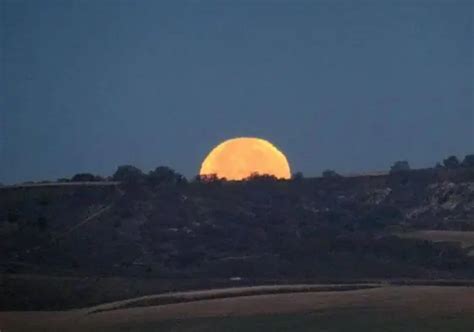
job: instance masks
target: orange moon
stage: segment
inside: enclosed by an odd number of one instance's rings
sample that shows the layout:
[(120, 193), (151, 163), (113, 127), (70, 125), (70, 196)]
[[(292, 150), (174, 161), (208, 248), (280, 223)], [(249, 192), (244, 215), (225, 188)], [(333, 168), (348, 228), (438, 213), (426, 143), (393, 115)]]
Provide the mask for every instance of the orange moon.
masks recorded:
[(291, 178), (290, 166), (284, 154), (275, 146), (269, 142), (263, 139), (250, 137), (240, 137), (227, 140), (216, 146), (207, 156), (203, 162), (200, 171), (200, 176), (214, 174), (219, 178), (225, 178), (229, 180), (241, 180), (246, 178), (255, 173), (272, 175), (278, 178), (287, 179)]

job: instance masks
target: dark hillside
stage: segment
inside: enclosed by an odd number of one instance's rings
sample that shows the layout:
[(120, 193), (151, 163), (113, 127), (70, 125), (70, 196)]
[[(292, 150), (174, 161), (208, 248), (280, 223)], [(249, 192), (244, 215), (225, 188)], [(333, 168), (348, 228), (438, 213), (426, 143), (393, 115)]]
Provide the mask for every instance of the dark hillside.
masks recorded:
[(0, 269), (10, 275), (18, 273), (81, 277), (94, 276), (118, 276), (174, 280), (190, 278), (204, 280), (238, 277), (244, 280), (273, 279), (290, 280), (294, 279), (331, 280), (404, 278), (434, 279), (474, 278), (474, 260), (472, 249), (455, 242), (430, 241), (397, 235), (417, 229), (459, 230), (474, 230), (474, 168), (436, 169), (409, 171), (380, 176), (330, 177), (278, 181), (267, 177), (257, 177), (245, 182), (203, 181), (128, 181), (119, 185), (0, 188)]

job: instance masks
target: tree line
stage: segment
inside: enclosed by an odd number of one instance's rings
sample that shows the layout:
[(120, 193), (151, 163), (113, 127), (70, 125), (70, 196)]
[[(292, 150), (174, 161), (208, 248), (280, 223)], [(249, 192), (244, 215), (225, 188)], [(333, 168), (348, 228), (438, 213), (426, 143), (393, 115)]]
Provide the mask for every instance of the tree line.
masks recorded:
[[(123, 165), (118, 167), (113, 175), (105, 177), (89, 173), (80, 173), (76, 174), (70, 178), (60, 178), (56, 182), (92, 182), (115, 181), (126, 183), (148, 183), (153, 186), (160, 183), (175, 184), (183, 184), (188, 182), (185, 176), (166, 166), (160, 166), (151, 171), (146, 173), (137, 167), (132, 165)], [(437, 163), (433, 168), (440, 169), (447, 169), (470, 168), (474, 168), (474, 154), (468, 154), (461, 160), (456, 156), (452, 155)], [(395, 173), (409, 171), (412, 169), (407, 160), (401, 160), (393, 163), (388, 173)], [(222, 181), (226, 181), (226, 178), (219, 178), (213, 173), (208, 175), (198, 175), (192, 180), (195, 182), (206, 183)], [(245, 180), (250, 181), (276, 181), (277, 178), (268, 174), (263, 174), (253, 173)], [(322, 177), (327, 178), (341, 177), (342, 175), (331, 169), (327, 169), (322, 172)], [(295, 172), (292, 176), (292, 180), (297, 181), (304, 178), (303, 172)]]

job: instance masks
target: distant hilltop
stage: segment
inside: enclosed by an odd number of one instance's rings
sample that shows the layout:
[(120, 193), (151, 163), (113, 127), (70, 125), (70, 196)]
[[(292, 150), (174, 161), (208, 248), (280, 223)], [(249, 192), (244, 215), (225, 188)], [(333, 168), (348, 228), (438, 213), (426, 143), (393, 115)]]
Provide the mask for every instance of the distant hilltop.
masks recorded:
[[(251, 284), (260, 280), (322, 280), (329, 281), (398, 278), (425, 279), (474, 279), (474, 168), (471, 164), (446, 162), (435, 168), (410, 170), (405, 162), (400, 162), (387, 174), (373, 173), (342, 176), (331, 170), (325, 171), (321, 177), (307, 178), (297, 172), (291, 180), (279, 180), (270, 176), (254, 174), (245, 181), (224, 181), (213, 176), (199, 177), (189, 181), (168, 167), (160, 167), (146, 174), (132, 166), (120, 166), (112, 177), (105, 179), (88, 174), (79, 174), (66, 181), (47, 183), (34, 183), (3, 187), (0, 191), (0, 272), (6, 275), (40, 275), (151, 277), (166, 281), (171, 289), (180, 289), (175, 280), (199, 280), (199, 287), (207, 288), (216, 285), (216, 279)], [(32, 279), (11, 286), (12, 292), (0, 297), (0, 308), (17, 304), (17, 308), (59, 308), (85, 306), (83, 300), (68, 293), (61, 293), (62, 286), (53, 287), (55, 296), (45, 296), (41, 291), (33, 292), (27, 289), (40, 289)]]
[[(118, 167), (115, 173), (111, 176), (105, 177), (88, 173), (79, 173), (69, 178), (61, 178), (55, 181), (41, 181), (37, 182), (31, 181), (10, 185), (0, 185), (0, 188), (46, 187), (53, 186), (88, 186), (117, 185), (123, 182), (145, 182), (149, 180), (153, 183), (163, 181), (170, 181), (178, 183), (189, 182), (186, 178), (169, 167), (163, 166), (159, 166), (155, 170), (145, 173), (137, 167), (130, 165), (124, 165)], [(403, 160), (401, 161), (396, 161), (391, 167), (389, 171), (370, 171), (358, 173), (352, 173), (340, 174), (334, 170), (328, 169), (323, 171), (321, 177), (356, 177), (379, 176), (386, 176), (393, 173), (404, 172), (412, 170), (408, 161)], [(420, 171), (425, 171), (433, 169), (438, 170), (443, 170), (465, 169), (474, 168), (474, 154), (467, 154), (461, 162), (456, 156), (450, 156), (444, 159), (442, 163), (437, 163), (433, 168), (419, 169), (414, 169)], [(214, 174), (201, 176), (197, 175), (193, 180), (203, 182), (209, 182), (226, 179), (219, 179)], [(277, 179), (270, 175), (253, 173), (246, 180), (251, 180), (259, 177), (272, 178)], [(297, 180), (304, 177), (303, 173), (299, 172), (292, 173), (291, 180)]]

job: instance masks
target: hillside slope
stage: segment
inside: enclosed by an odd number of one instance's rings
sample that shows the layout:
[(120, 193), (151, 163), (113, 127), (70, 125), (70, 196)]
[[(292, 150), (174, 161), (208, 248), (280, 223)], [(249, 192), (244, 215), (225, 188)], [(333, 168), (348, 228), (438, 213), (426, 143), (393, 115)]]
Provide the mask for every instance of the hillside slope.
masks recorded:
[[(474, 259), (471, 247), (455, 241), (431, 241), (403, 235), (415, 230), (474, 231), (474, 169), (465, 168), (454, 170), (421, 170), (378, 176), (316, 178), (287, 181), (278, 181), (263, 177), (244, 182), (130, 183), (99, 186), (59, 186), (0, 189), (0, 267), (4, 274), (35, 274), (65, 276), (119, 276), (175, 280), (190, 278), (203, 280), (238, 277), (244, 280), (292, 280), (309, 278), (313, 280), (345, 280), (373, 278), (468, 279), (474, 277)], [(2, 287), (5, 297), (11, 297), (15, 291), (12, 287)]]

